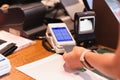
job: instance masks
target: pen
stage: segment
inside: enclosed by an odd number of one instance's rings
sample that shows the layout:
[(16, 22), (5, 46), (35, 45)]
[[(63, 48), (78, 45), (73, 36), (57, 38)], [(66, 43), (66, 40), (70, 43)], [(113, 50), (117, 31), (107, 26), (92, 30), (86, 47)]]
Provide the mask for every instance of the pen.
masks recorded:
[(84, 68), (81, 68), (80, 71), (83, 72), (88, 71)]

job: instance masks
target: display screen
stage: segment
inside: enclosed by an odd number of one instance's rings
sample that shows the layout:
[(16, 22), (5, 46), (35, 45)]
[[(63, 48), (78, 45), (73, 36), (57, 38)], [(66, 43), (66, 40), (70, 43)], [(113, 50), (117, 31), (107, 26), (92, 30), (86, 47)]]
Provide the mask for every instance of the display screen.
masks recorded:
[(72, 41), (72, 37), (71, 36), (65, 27), (55, 27), (57, 28), (52, 28), (54, 34), (58, 42), (68, 41)]
[(88, 10), (93, 10), (93, 0), (83, 0), (84, 4), (85, 5), (87, 10), (90, 11)]
[(79, 34), (85, 34), (90, 33), (94, 31), (93, 24), (93, 18), (88, 18), (90, 19), (85, 18), (87, 19), (80, 19), (79, 28)]

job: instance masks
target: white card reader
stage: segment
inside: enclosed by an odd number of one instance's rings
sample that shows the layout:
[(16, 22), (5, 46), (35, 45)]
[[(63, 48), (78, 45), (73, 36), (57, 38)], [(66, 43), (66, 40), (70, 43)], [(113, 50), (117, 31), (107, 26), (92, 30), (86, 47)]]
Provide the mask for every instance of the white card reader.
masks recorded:
[(67, 29), (67, 25), (64, 23), (49, 23), (47, 29), (46, 34), (46, 38), (57, 54), (58, 53), (64, 53), (65, 51), (66, 50), (62, 47), (65, 46), (66, 46), (70, 48), (71, 46), (75, 46), (76, 44), (76, 43), (68, 28)]
[(8, 59), (1, 54), (0, 55), (0, 76), (4, 75), (10, 72), (11, 68), (10, 62), (9, 59)]

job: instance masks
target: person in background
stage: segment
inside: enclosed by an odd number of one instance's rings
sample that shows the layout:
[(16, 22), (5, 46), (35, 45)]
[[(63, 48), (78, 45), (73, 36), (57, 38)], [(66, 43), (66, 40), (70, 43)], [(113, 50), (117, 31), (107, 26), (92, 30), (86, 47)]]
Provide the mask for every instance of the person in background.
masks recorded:
[[(91, 70), (94, 69), (95, 69), (106, 75), (111, 77), (117, 80), (120, 80), (120, 25), (119, 28), (119, 34), (118, 38), (119, 37), (117, 49), (116, 49), (115, 53), (111, 54), (111, 53), (98, 54), (87, 49), (82, 47), (79, 47), (75, 46), (71, 52), (66, 53), (66, 51), (63, 55), (63, 58), (65, 62), (65, 66), (74, 70), (83, 68), (84, 67), (85, 67)], [(120, 16), (120, 10), (116, 13)]]
[(7, 4), (2, 4), (4, 5), (0, 6), (0, 25), (4, 25), (5, 23), (6, 15), (5, 12), (6, 14), (8, 7), (9, 9), (9, 5)]

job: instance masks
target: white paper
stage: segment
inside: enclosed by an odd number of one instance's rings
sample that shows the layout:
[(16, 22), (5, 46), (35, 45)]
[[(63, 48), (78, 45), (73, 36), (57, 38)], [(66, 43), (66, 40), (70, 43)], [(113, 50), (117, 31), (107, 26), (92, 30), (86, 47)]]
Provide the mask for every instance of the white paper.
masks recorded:
[(84, 72), (76, 71), (69, 71), (69, 72), (64, 70), (65, 68), (63, 67), (64, 63), (64, 61), (61, 55), (57, 54), (55, 54), (53, 55), (48, 57), (34, 62), (29, 64), (24, 65), (16, 68), (18, 69), (18, 70), (30, 76), (36, 80), (108, 80), (105, 78), (100, 76), (95, 73), (92, 72), (88, 70)]
[(7, 44), (11, 43), (15, 43), (18, 48), (15, 50), (17, 51), (30, 45), (34, 44), (35, 42), (29, 39), (19, 36), (14, 35), (10, 33), (3, 30), (1, 30), (0, 33), (0, 39), (7, 41), (6, 44), (0, 45), (0, 47), (1, 45), (0, 50), (2, 46), (3, 47)]

